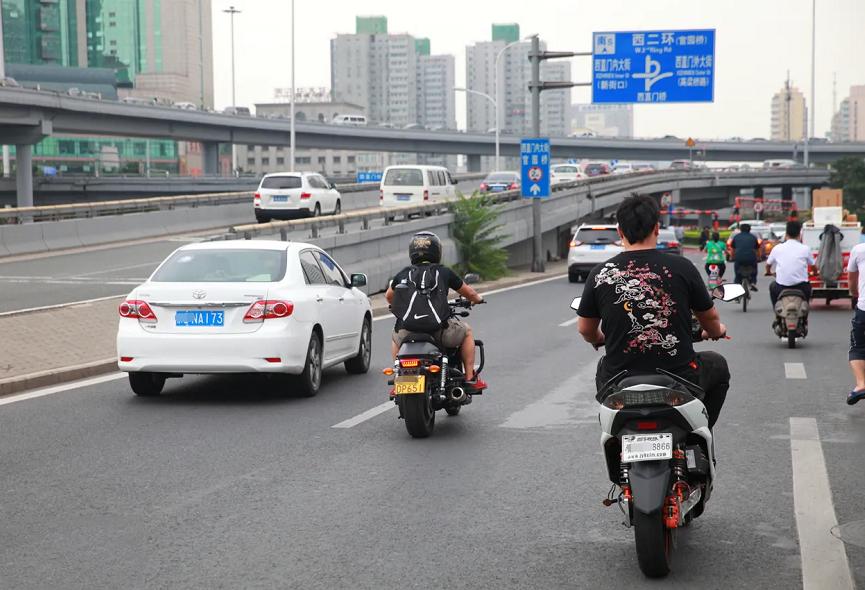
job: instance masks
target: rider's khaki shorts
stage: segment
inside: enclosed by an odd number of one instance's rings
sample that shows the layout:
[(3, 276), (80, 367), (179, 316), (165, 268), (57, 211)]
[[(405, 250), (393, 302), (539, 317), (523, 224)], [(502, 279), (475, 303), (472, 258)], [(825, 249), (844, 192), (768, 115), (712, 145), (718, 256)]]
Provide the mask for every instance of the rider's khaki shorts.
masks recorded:
[[(459, 318), (449, 318), (447, 327), (433, 334), (437, 341), (446, 348), (456, 348), (460, 347), (466, 336), (470, 327), (467, 323), (462, 322)], [(400, 330), (393, 333), (393, 342), (400, 347), (405, 338), (410, 332), (406, 330)]]

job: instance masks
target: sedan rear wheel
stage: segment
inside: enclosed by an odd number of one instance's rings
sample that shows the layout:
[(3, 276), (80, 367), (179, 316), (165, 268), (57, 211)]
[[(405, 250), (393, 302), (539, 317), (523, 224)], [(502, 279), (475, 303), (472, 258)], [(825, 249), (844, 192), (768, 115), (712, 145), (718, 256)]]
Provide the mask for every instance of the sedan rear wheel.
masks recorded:
[(158, 396), (163, 390), (166, 378), (163, 374), (148, 372), (130, 372), (128, 375), (131, 388), (136, 395), (141, 396)]
[(370, 366), (371, 356), (371, 324), (369, 319), (365, 318), (362, 328), (358, 352), (356, 356), (344, 362), (347, 372), (353, 374), (364, 374), (368, 372)]
[(320, 388), (322, 376), (322, 347), (320, 338), (317, 332), (313, 332), (310, 339), (304, 371), (297, 377), (299, 393), (304, 397), (312, 397), (316, 395)]
[(341, 212), (341, 201), (337, 199), (333, 215), (339, 215)]

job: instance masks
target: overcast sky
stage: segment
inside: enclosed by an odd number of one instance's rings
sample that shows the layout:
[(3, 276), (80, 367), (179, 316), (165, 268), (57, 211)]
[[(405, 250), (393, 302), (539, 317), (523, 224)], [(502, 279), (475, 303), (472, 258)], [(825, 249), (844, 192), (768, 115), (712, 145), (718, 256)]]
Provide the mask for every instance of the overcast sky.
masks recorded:
[[(810, 106), (811, 0), (606, 0), (593, 2), (566, 0), (472, 0), (442, 0), (420, 2), (416, 0), (296, 0), (296, 86), (330, 86), (330, 40), (338, 33), (354, 33), (356, 15), (387, 15), (389, 31), (430, 38), (433, 54), (448, 53), (456, 56), (456, 85), (465, 84), (465, 47), (475, 41), (490, 40), (492, 22), (518, 22), (523, 36), (538, 32), (551, 50), (590, 51), (592, 31), (614, 31), (700, 28), (716, 28), (716, 59), (715, 102), (710, 104), (646, 105), (635, 106), (635, 135), (644, 136), (676, 135), (709, 138), (769, 136), (771, 95), (782, 87), (789, 69), (792, 82), (804, 92)], [(213, 0), (214, 68), (217, 107), (227, 106), (231, 99), (231, 73), (229, 16), (221, 11), (231, 5), (242, 11), (236, 18), (237, 102), (242, 105), (272, 101), (274, 87), (290, 87), (290, 0)], [(846, 96), (851, 84), (865, 84), (865, 0), (817, 0), (816, 136), (826, 135), (833, 110), (833, 74), (837, 74), (838, 101)], [(590, 58), (576, 58), (571, 66), (574, 81), (590, 81)], [(573, 90), (573, 102), (590, 102), (590, 88)], [(459, 126), (465, 123), (465, 97), (456, 97)]]

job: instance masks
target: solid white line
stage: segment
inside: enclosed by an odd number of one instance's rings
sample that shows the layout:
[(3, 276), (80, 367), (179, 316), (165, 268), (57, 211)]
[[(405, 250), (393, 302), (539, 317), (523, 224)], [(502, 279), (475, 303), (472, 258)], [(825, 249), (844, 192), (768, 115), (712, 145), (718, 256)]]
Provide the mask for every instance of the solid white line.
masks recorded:
[(853, 590), (853, 583), (843, 542), (831, 534), (831, 530), (837, 523), (825, 461), (815, 418), (802, 418), (790, 417), (794, 509), (799, 539), (804, 590), (832, 589), (837, 590)]
[(788, 379), (807, 379), (806, 371), (803, 363), (799, 363), (791, 362), (789, 363), (785, 362), (785, 377)]
[(560, 327), (568, 327), (573, 325), (577, 323), (579, 318), (575, 317), (571, 319), (566, 321), (559, 324)]
[(104, 269), (71, 275), (69, 278), (73, 278), (89, 276), (100, 274), (145, 267), (151, 267), (155, 268), (162, 261), (154, 261), (140, 264)]
[(381, 404), (353, 417), (332, 426), (332, 428), (342, 428), (344, 429), (351, 428), (357, 425), (391, 409), (397, 407), (392, 400)]
[(0, 398), (0, 406), (50, 395), (62, 392), (81, 388), (123, 378), (127, 375), (125, 372), (119, 372), (67, 383), (60, 385), (43, 388), (20, 394), (12, 395)]
[(122, 295), (115, 295), (91, 299), (60, 303), (57, 304), (2, 312), (0, 312), (0, 317), (15, 315), (46, 310), (50, 310), (77, 305), (87, 304), (105, 301), (112, 299), (118, 299), (124, 296)]

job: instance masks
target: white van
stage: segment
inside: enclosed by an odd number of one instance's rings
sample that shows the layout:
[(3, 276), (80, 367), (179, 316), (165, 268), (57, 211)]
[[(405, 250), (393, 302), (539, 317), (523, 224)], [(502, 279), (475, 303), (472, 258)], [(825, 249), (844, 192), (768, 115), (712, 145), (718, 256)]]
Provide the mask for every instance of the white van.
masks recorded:
[(338, 114), (333, 117), (331, 123), (338, 125), (363, 126), (367, 126), (367, 120), (364, 115), (348, 114)]
[(428, 202), (444, 201), (456, 197), (456, 182), (446, 167), (420, 165), (388, 166), (383, 174), (380, 186), (380, 205), (387, 207)]

